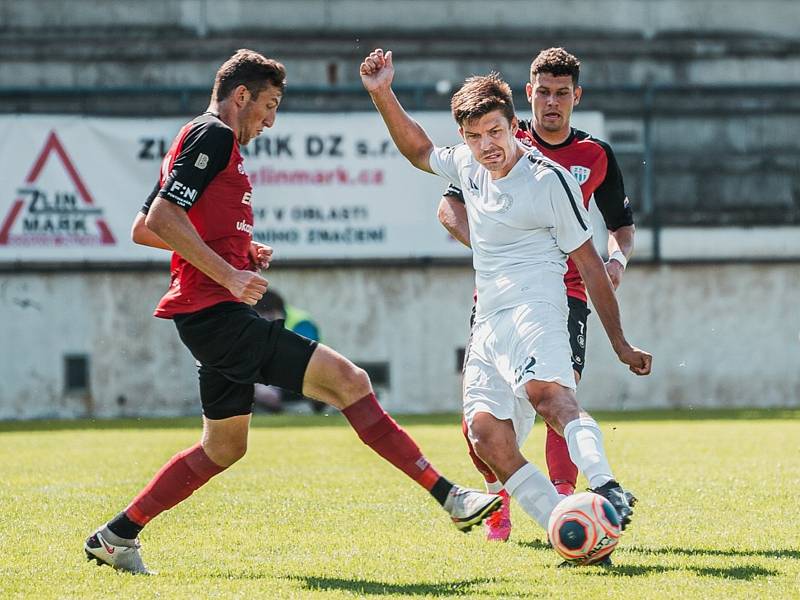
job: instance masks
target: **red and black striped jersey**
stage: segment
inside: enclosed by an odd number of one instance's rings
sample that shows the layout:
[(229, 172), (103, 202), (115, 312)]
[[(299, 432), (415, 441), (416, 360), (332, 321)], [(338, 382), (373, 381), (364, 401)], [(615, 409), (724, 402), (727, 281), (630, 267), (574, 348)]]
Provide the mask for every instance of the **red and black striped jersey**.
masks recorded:
[[(176, 204), (186, 210), (190, 220), (205, 243), (236, 269), (251, 269), (249, 252), (253, 228), (253, 214), (251, 204), (252, 186), (243, 165), (238, 143), (232, 130), (213, 113), (204, 113), (185, 125), (179, 132), (163, 160), (158, 182), (142, 209), (146, 215), (153, 200), (158, 196)], [(171, 318), (177, 314), (192, 313), (222, 302), (240, 302), (227, 289), (207, 276), (177, 253), (173, 252), (171, 260), (171, 278), (170, 287), (159, 303), (154, 313), (156, 317)]]

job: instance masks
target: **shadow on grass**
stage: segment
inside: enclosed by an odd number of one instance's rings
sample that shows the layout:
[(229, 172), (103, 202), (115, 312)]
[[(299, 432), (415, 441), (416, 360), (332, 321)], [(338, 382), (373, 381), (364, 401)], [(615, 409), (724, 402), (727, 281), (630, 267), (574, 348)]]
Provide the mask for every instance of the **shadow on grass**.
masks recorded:
[[(593, 411), (593, 415), (603, 424), (637, 421), (649, 422), (657, 421), (742, 420), (800, 420), (800, 409), (737, 409), (731, 410), (685, 409), (680, 410), (604, 411)], [(18, 421), (0, 421), (0, 432), (16, 432), (82, 430), (143, 429), (170, 429), (201, 428), (201, 416), (158, 418), (84, 419), (60, 420), (53, 419)], [(348, 424), (337, 412), (329, 416), (321, 415), (255, 415), (252, 424), (254, 428), (325, 427), (344, 427)], [(401, 415), (396, 419), (403, 425), (445, 425), (461, 428), (461, 415), (453, 413), (427, 415)]]
[[(599, 570), (597, 568), (576, 570), (582, 573), (596, 575), (636, 577), (673, 571), (692, 571), (701, 576), (749, 581), (759, 577), (776, 576), (781, 572), (771, 569), (767, 569), (753, 565), (743, 565), (719, 568), (694, 566), (678, 567), (659, 565), (630, 565), (619, 562), (625, 559), (619, 558), (612, 567)], [(720, 556), (782, 558), (800, 559), (800, 551), (789, 549), (767, 550), (745, 550), (665, 547), (660, 548), (637, 546), (625, 546), (626, 553), (648, 555)], [(550, 546), (539, 539), (525, 542), (517, 542), (517, 545), (537, 550), (550, 550)]]
[(513, 541), (509, 543), (515, 543), (519, 546), (529, 548), (536, 550), (552, 550), (549, 544), (543, 541), (539, 540), (531, 540), (529, 541)]
[(800, 559), (800, 550), (796, 549), (786, 549), (764, 550), (751, 549), (747, 550), (725, 549), (695, 548), (663, 547), (631, 546), (625, 546), (627, 551), (643, 554), (662, 555), (711, 556), (733, 556), (750, 557), (783, 558)]
[(435, 597), (444, 596), (474, 595), (477, 591), (473, 588), (489, 583), (498, 583), (497, 579), (480, 578), (442, 583), (419, 583), (399, 584), (368, 580), (327, 577), (299, 576), (293, 576), (289, 578), (298, 581), (308, 590), (335, 590), (346, 591), (361, 595), (391, 595), (414, 596), (431, 596)]
[(732, 567), (707, 567), (687, 566), (682, 568), (678, 567), (670, 567), (662, 565), (615, 565), (600, 572), (596, 570), (586, 571), (587, 574), (612, 576), (617, 577), (635, 577), (674, 571), (691, 571), (700, 576), (749, 581), (761, 577), (776, 576), (781, 574), (778, 570), (768, 569), (752, 565), (744, 565)]

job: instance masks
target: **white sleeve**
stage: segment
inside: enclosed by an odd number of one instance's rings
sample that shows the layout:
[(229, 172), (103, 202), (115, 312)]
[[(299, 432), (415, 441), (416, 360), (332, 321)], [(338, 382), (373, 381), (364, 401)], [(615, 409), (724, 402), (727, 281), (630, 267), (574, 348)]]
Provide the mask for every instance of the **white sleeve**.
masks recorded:
[(429, 164), (432, 171), (436, 174), (448, 180), (457, 187), (461, 187), (459, 176), (460, 164), (466, 147), (463, 143), (455, 146), (441, 147), (434, 147), (429, 158)]
[(592, 237), (592, 230), (588, 212), (583, 203), (583, 198), (579, 184), (572, 175), (560, 168), (553, 168), (554, 176), (550, 178), (551, 184), (551, 202), (554, 215), (554, 231), (557, 245), (566, 254), (571, 253)]

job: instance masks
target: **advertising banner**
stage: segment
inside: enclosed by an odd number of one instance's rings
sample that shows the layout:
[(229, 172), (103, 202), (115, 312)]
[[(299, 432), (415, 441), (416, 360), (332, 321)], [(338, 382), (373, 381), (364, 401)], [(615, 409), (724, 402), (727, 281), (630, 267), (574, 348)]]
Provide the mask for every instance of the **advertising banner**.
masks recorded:
[[(410, 259), (468, 257), (470, 251), (451, 239), (438, 222), (435, 212), (446, 181), (413, 168), (397, 151), (377, 113), (351, 113), (279, 114), (276, 124), (241, 150), (253, 188), (254, 239), (275, 247), (275, 259), (287, 260)], [(166, 252), (136, 245), (130, 241), (130, 227), (138, 210), (156, 183), (162, 158), (186, 119), (89, 118), (70, 116), (0, 116), (0, 262), (124, 263), (168, 260)], [(455, 123), (448, 112), (425, 112), (414, 115), (437, 145), (451, 145), (460, 141)], [(575, 118), (576, 126), (596, 132), (602, 128), (602, 114), (582, 113)]]

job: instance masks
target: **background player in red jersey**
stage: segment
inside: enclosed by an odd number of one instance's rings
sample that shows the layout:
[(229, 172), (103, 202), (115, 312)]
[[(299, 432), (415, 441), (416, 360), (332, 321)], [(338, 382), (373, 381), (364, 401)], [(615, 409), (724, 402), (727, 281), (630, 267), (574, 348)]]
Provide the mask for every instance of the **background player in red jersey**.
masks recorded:
[(171, 283), (154, 314), (174, 321), (181, 339), (197, 360), (203, 416), (202, 440), (171, 458), (122, 512), (90, 536), (83, 547), (88, 559), (133, 573), (148, 573), (139, 553), (138, 535), (150, 520), (189, 497), (192, 493), (245, 455), (256, 382), (274, 385), (323, 401), (341, 411), (364, 443), (427, 490), (442, 505), (458, 528), (467, 531), (501, 506), (500, 496), (462, 488), (447, 481), (424, 457), (414, 441), (378, 404), (366, 372), (333, 350), (286, 329), (282, 320), (271, 321), (261, 318), (252, 307), (265, 293), (268, 283), (255, 269), (268, 266), (272, 250), (252, 241), (253, 213), (250, 202), (252, 189), (238, 148), (273, 125), (286, 83), (284, 65), (249, 50), (240, 50), (218, 69), (208, 110), (182, 128), (164, 159), (158, 183), (134, 223), (132, 236), (136, 242), (172, 250)]
[[(580, 184), (585, 207), (593, 197), (609, 231), (606, 270), (615, 289), (619, 286), (634, 245), (634, 228), (632, 212), (624, 190), (623, 178), (611, 147), (605, 142), (572, 127), (570, 121), (574, 107), (581, 101), (582, 89), (578, 84), (580, 63), (577, 58), (562, 48), (550, 48), (540, 52), (531, 64), (530, 80), (526, 85), (527, 96), (532, 107), (533, 119), (529, 121), (520, 120), (519, 138), (525, 143), (536, 147), (547, 157), (568, 168)], [(576, 382), (580, 381), (585, 359), (586, 324), (589, 312), (585, 287), (575, 264), (569, 259), (565, 279), (568, 297), (569, 317), (568, 325)], [(550, 479), (561, 494), (572, 494), (575, 488), (578, 471), (570, 459), (565, 440), (547, 425), (546, 457)], [(476, 454), (465, 432), (471, 458), (485, 479), (487, 490), (504, 495), (504, 507), (485, 522), (487, 539), (506, 541), (510, 535), (511, 525), (508, 495), (492, 471)], [(440, 202), (438, 218), (454, 238), (469, 246), (469, 227), (463, 198), (460, 189), (450, 186)]]

